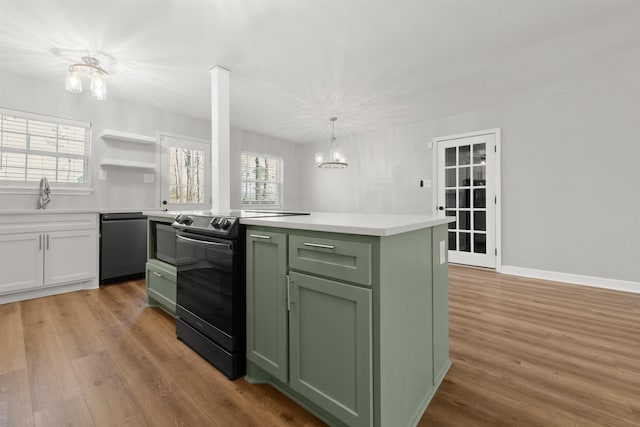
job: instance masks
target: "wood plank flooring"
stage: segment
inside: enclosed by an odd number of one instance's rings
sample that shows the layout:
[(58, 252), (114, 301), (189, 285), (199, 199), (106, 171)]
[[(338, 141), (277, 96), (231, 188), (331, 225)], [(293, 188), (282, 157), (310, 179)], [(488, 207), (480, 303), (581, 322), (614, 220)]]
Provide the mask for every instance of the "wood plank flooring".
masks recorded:
[[(174, 320), (159, 309), (145, 308), (144, 281), (131, 281), (123, 284), (16, 303), (0, 305), (0, 426), (322, 426), (320, 421), (268, 385), (248, 385), (244, 380), (230, 381), (175, 338)], [(453, 365), (419, 425), (424, 426), (640, 426), (640, 295), (507, 276), (479, 269), (450, 266), (450, 348)]]

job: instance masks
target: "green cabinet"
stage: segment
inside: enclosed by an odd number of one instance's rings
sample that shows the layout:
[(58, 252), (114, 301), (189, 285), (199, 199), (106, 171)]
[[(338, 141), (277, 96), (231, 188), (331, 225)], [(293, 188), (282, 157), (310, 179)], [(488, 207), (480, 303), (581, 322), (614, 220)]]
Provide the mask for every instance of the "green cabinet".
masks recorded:
[(254, 363), (275, 378), (286, 383), (288, 379), (288, 327), (287, 304), (286, 272), (287, 266), (287, 238), (286, 234), (263, 231), (253, 233), (249, 231), (247, 235), (247, 259), (246, 282), (247, 316), (247, 359)]
[(370, 426), (372, 416), (372, 355), (371, 290), (291, 271), (289, 275), (291, 288), (289, 317), (290, 337), (290, 387), (348, 425), (353, 426)]
[(247, 226), (247, 381), (254, 383), (269, 383), (332, 426), (382, 427), (413, 426), (417, 424), (451, 364), (448, 354), (448, 273), (446, 258), (447, 228), (446, 224), (389, 236), (367, 236), (259, 226)]
[(148, 303), (151, 301), (173, 315), (175, 315), (176, 307), (176, 271), (175, 266), (169, 265), (158, 260), (152, 259), (146, 263), (146, 273), (147, 295), (148, 305), (153, 305)]
[(147, 245), (146, 280), (147, 302), (147, 306), (155, 306), (161, 308), (173, 316), (175, 316), (176, 308), (176, 294), (177, 286), (176, 281), (177, 273), (176, 266), (156, 258), (154, 250), (157, 236), (156, 224), (171, 224), (173, 219), (169, 217), (159, 216), (148, 216), (147, 225), (148, 225), (147, 234), (148, 238)]

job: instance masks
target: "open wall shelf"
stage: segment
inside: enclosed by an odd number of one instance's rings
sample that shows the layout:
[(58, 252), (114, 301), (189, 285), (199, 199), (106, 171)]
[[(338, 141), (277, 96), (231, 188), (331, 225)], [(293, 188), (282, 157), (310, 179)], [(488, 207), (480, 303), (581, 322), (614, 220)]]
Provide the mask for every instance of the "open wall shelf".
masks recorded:
[(105, 167), (113, 167), (134, 168), (141, 169), (156, 170), (156, 164), (154, 163), (142, 162), (121, 160), (115, 159), (104, 159), (100, 162), (100, 166)]
[(108, 140), (114, 140), (127, 142), (139, 144), (156, 144), (156, 137), (149, 136), (136, 134), (125, 132), (105, 129), (101, 134), (101, 138)]

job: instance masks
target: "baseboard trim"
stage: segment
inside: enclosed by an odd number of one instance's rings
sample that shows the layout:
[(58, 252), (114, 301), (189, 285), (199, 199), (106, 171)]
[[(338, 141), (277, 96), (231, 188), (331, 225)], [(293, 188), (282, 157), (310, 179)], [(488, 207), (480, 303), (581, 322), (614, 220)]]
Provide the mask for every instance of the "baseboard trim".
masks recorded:
[(574, 274), (550, 271), (527, 268), (503, 265), (501, 273), (504, 274), (561, 282), (606, 289), (635, 293), (640, 293), (640, 282), (625, 281), (621, 280)]
[(11, 293), (4, 295), (0, 295), (0, 304), (11, 303), (31, 299), (55, 295), (75, 291), (91, 289), (98, 289), (98, 284), (97, 279), (93, 279), (91, 280), (54, 286), (40, 287), (29, 290)]

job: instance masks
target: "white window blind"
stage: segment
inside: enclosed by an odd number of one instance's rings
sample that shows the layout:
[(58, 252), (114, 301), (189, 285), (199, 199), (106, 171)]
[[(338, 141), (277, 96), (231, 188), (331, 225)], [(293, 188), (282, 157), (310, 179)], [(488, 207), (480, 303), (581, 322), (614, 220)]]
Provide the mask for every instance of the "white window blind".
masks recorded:
[(267, 205), (273, 207), (280, 207), (282, 204), (282, 193), (283, 161), (281, 158), (264, 154), (244, 152), (241, 155), (241, 203), (244, 205)]
[(50, 183), (62, 183), (68, 187), (88, 187), (88, 173), (91, 124), (53, 117), (9, 110), (0, 109), (0, 180), (3, 184), (37, 182), (43, 177), (47, 177)]

